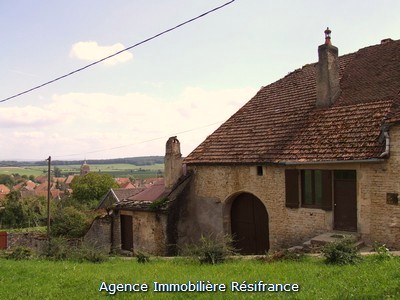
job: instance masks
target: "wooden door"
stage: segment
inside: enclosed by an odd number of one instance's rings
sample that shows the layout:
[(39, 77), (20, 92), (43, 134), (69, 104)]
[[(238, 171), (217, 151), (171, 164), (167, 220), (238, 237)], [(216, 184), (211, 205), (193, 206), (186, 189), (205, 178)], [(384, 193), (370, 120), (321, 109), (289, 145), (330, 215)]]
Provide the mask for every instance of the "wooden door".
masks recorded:
[(120, 216), (121, 224), (121, 249), (129, 251), (133, 251), (133, 229), (132, 216), (128, 215), (122, 215)]
[(234, 246), (238, 249), (241, 254), (265, 254), (269, 249), (269, 238), (268, 219), (268, 215), (265, 207), (259, 199), (253, 195), (248, 193), (241, 194), (233, 201), (231, 209), (231, 230), (235, 241)]
[(357, 204), (356, 181), (356, 171), (350, 170), (342, 170), (340, 171), (334, 171), (334, 229), (337, 230), (350, 231), (357, 232)]

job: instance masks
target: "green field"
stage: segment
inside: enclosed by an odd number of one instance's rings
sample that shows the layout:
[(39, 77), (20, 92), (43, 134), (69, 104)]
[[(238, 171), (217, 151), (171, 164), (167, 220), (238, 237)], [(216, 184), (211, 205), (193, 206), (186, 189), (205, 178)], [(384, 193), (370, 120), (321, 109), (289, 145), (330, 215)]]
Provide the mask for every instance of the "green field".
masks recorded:
[(36, 177), (42, 175), (46, 172), (46, 167), (0, 167), (0, 174), (10, 175), (14, 174), (18, 174), (22, 176), (24, 175), (28, 176), (32, 175)]
[[(98, 172), (110, 174), (114, 177), (129, 177), (140, 178), (157, 177), (157, 175), (163, 174), (164, 168), (164, 164), (156, 164), (152, 165), (138, 166), (130, 164), (91, 164), (89, 169), (93, 172)], [(47, 166), (23, 166), (21, 167), (0, 167), (0, 174), (5, 174), (9, 175), (17, 173), (21, 175), (25, 175), (30, 176), (30, 175), (39, 176), (47, 173)], [(60, 168), (63, 176), (66, 176), (70, 174), (79, 174), (81, 165), (60, 165), (62, 166), (53, 165), (52, 168), (56, 167)]]
[[(378, 299), (400, 299), (400, 257), (384, 261), (379, 261), (372, 257), (368, 257), (362, 262), (356, 265), (340, 266), (325, 265), (320, 258), (308, 258), (299, 262), (287, 261), (268, 263), (252, 260), (237, 260), (218, 265), (203, 265), (180, 258), (167, 260), (158, 260), (152, 259), (148, 264), (140, 264), (133, 260), (114, 259), (100, 264), (70, 262), (72, 261), (42, 261), (38, 260), (18, 261), (0, 259), (0, 299), (101, 299), (109, 296), (106, 291), (98, 292), (100, 285), (104, 282), (110, 288), (109, 284), (128, 283), (132, 284), (137, 283), (149, 285), (149, 292), (120, 292), (113, 296), (118, 299), (149, 299), (153, 298), (168, 299), (208, 299), (212, 298), (223, 299)], [(223, 292), (154, 292), (154, 281), (161, 283), (184, 283), (200, 281), (226, 285), (227, 291)], [(301, 287), (299, 292), (231, 292), (231, 282), (246, 283), (253, 283), (261, 280), (266, 283), (297, 284)]]

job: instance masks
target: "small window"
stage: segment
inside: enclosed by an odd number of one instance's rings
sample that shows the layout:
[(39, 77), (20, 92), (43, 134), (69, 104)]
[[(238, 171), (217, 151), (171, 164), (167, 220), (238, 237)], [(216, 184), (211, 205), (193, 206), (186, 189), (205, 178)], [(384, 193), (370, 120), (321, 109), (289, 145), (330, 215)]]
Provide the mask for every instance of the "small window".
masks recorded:
[(263, 166), (257, 166), (257, 175), (259, 176), (263, 176)]

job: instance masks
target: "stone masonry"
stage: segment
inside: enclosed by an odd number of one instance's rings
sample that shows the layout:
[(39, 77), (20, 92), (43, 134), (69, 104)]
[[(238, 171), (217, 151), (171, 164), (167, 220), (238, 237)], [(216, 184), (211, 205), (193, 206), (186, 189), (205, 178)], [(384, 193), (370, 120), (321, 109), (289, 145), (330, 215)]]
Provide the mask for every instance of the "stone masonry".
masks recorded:
[(230, 233), (230, 208), (235, 196), (243, 192), (251, 193), (260, 199), (265, 206), (269, 216), (269, 240), (271, 249), (293, 246), (304, 242), (316, 235), (333, 230), (333, 211), (311, 208), (285, 208), (285, 169), (289, 168), (302, 169), (355, 170), (357, 174), (357, 230), (365, 242), (371, 244), (376, 241), (394, 249), (400, 249), (400, 205), (387, 203), (388, 193), (393, 195), (400, 194), (400, 126), (390, 128), (390, 157), (379, 162), (308, 164), (292, 166), (263, 165), (263, 176), (257, 176), (257, 165), (193, 165), (189, 167), (194, 173), (190, 193), (185, 206), (182, 210), (179, 228), (179, 244), (199, 239), (200, 235), (209, 233), (220, 234)]

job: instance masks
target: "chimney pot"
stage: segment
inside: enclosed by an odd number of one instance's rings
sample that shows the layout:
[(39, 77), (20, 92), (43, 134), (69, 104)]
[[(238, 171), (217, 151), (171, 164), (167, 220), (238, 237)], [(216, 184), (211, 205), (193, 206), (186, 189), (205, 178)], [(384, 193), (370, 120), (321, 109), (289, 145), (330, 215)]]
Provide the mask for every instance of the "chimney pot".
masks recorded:
[(328, 26), (327, 29), (324, 31), (325, 35), (325, 44), (331, 44), (331, 31)]

